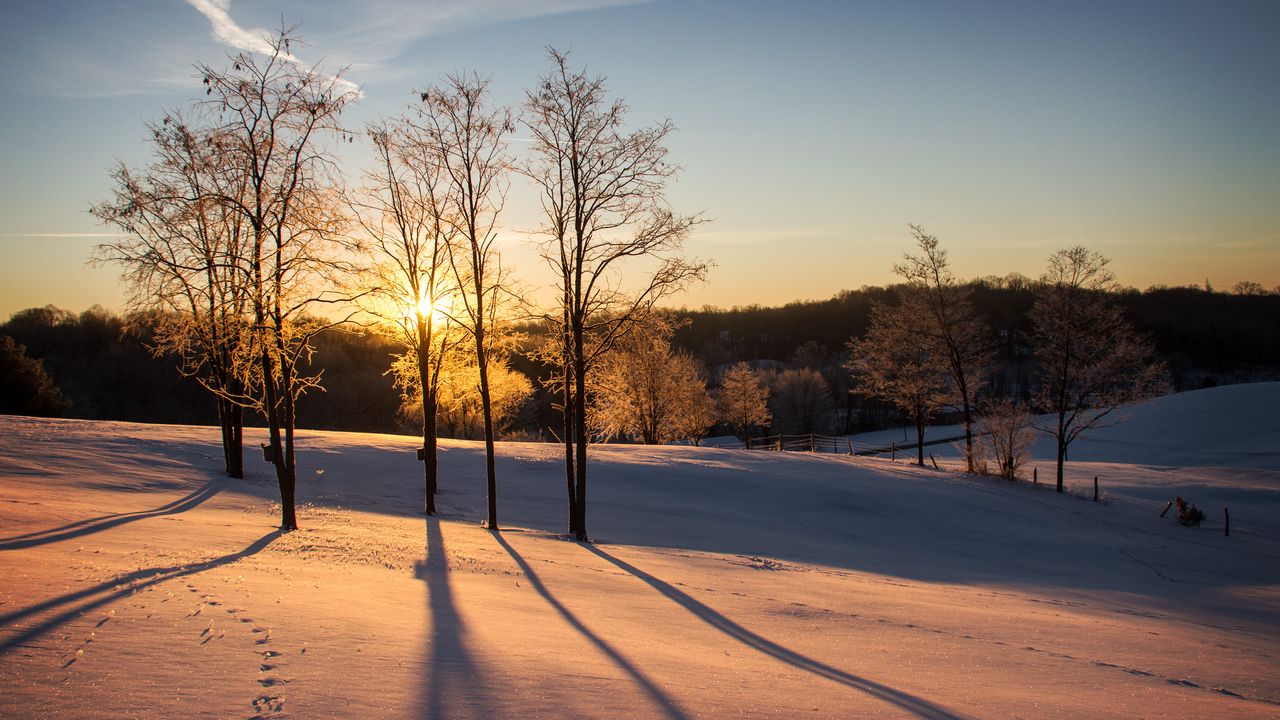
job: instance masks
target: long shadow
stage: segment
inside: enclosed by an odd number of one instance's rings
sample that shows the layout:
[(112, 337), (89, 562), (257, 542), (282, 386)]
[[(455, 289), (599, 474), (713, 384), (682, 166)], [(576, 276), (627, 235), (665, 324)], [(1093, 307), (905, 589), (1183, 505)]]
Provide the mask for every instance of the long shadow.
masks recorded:
[(426, 522), (426, 558), (415, 564), (415, 576), (426, 582), (431, 629), (430, 656), (424, 706), (427, 720), (445, 720), (462, 716), (461, 707), (474, 707), (474, 717), (501, 717), (491, 705), (485, 685), (483, 669), (478, 668), (465, 642), (465, 622), (457, 610), (450, 581), (447, 555), (439, 518), (427, 517)]
[(222, 487), (218, 481), (211, 480), (190, 494), (184, 497), (154, 509), (125, 513), (117, 513), (70, 523), (46, 530), (0, 539), (0, 550), (13, 550), (27, 548), (92, 534), (125, 524), (154, 517), (180, 513), (195, 508), (219, 492)]
[(25, 643), (84, 613), (159, 583), (199, 573), (249, 557), (259, 552), (282, 534), (278, 529), (263, 536), (242, 550), (216, 558), (195, 563), (139, 570), (85, 589), (65, 594), (23, 609), (0, 616), (0, 627), (47, 610), (71, 605), (84, 598), (94, 598), (88, 602), (71, 607), (38, 624), (0, 640), (0, 652)]
[(495, 534), (495, 539), (520, 567), (529, 582), (535, 589), (570, 625), (608, 657), (640, 686), (664, 712), (668, 717), (683, 720), (689, 717), (678, 704), (650, 679), (609, 644), (590, 630), (550, 592), (525, 559), (499, 534)]
[(896, 689), (852, 674), (800, 654), (763, 637), (736, 623), (720, 613), (667, 583), (607, 553), (595, 546), (585, 544), (587, 550), (646, 583), (708, 624), (747, 646), (792, 666), (865, 693), (895, 706), (920, 718), (931, 720), (957, 720), (961, 717), (941, 706)]

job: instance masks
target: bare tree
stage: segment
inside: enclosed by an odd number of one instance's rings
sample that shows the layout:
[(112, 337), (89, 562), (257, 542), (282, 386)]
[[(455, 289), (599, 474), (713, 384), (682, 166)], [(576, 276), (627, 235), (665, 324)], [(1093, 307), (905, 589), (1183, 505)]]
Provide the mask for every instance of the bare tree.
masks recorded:
[(1030, 414), (1025, 408), (1014, 403), (1011, 398), (986, 403), (981, 415), (979, 426), (995, 460), (999, 476), (1008, 480), (1016, 480), (1027, 459), (1036, 432)]
[(639, 329), (629, 334), (606, 353), (588, 376), (588, 386), (592, 399), (588, 409), (590, 427), (597, 436), (606, 439), (621, 437), (639, 438), (644, 444), (659, 444), (702, 437), (707, 427), (714, 423), (706, 382), (692, 356), (671, 346), (670, 338), (674, 328), (669, 320), (652, 317)]
[(365, 307), (404, 351), (392, 366), (405, 402), (420, 409), (424, 470), (424, 512), (429, 515), (436, 514), (435, 497), (438, 488), (437, 417), (440, 382), (447, 364), (464, 337), (452, 316), (452, 304), (459, 301), (460, 291), (450, 263), (458, 230), (445, 215), (448, 177), (430, 134), (403, 117), (396, 122), (371, 125), (368, 129), (378, 159), (375, 168), (366, 173), (365, 191), (353, 203), (356, 217), (371, 243), (373, 266), (367, 269), (372, 290)]
[(1269, 293), (1262, 284), (1254, 281), (1239, 281), (1233, 287), (1233, 293), (1237, 295), (1250, 296), (1261, 296)]
[(217, 130), (193, 125), (177, 112), (166, 114), (160, 123), (148, 125), (155, 158), (144, 169), (135, 171), (121, 164), (112, 172), (113, 198), (94, 205), (89, 211), (102, 221), (122, 229), (127, 235), (98, 246), (94, 261), (120, 264), (129, 290), (128, 306), (155, 320), (152, 352), (177, 356), (181, 373), (197, 379), (216, 399), (226, 473), (235, 478), (243, 478), (243, 406), (237, 401), (245, 392), (233, 364), (244, 338), (248, 287), (237, 263), (247, 235), (242, 216), (215, 199), (220, 194), (236, 195), (243, 191), (243, 178), (227, 176), (222, 170), (230, 156), (227, 138)]
[(899, 292), (900, 305), (874, 305), (871, 315), (871, 324), (865, 337), (860, 340), (851, 340), (848, 345), (852, 356), (846, 365), (862, 383), (859, 392), (891, 401), (910, 416), (916, 429), (917, 441), (917, 464), (924, 465), (924, 432), (930, 415), (944, 404), (949, 392), (949, 366), (937, 343), (915, 328), (927, 311), (926, 298), (917, 290), (905, 288)]
[[(543, 255), (555, 272), (560, 305), (545, 318), (555, 329), (563, 424), (570, 533), (579, 540), (587, 541), (587, 375), (593, 364), (658, 300), (705, 276), (706, 263), (687, 261), (680, 253), (684, 239), (699, 218), (675, 214), (664, 202), (665, 185), (678, 169), (667, 161), (666, 140), (674, 128), (670, 121), (629, 132), (625, 130), (627, 107), (622, 101), (607, 101), (604, 80), (569, 68), (567, 54), (551, 49), (551, 71), (540, 78), (535, 90), (526, 93), (525, 122), (532, 135), (531, 159), (523, 170), (540, 189), (545, 217)], [(632, 274), (632, 285), (623, 285), (620, 271), (627, 261), (643, 258), (657, 261), (657, 269), (643, 275)]]
[(304, 366), (311, 353), (313, 335), (334, 322), (317, 320), (307, 312), (318, 304), (350, 300), (331, 291), (336, 277), (350, 270), (339, 253), (345, 223), (333, 151), (324, 140), (347, 137), (339, 123), (340, 112), (358, 95), (343, 79), (300, 64), (290, 52), (291, 34), (287, 29), (269, 40), (271, 52), (262, 57), (244, 53), (232, 57), (232, 67), (225, 70), (199, 65), (208, 96), (202, 107), (214, 124), (223, 152), (218, 171), (227, 180), (211, 198), (239, 218), (245, 237), (236, 262), (245, 279), (252, 325), (240, 367), (243, 383), (253, 391), (242, 399), (265, 416), (269, 435), (268, 455), (275, 469), (281, 495), (281, 526), (285, 531), (296, 529), (296, 459), (294, 438), (297, 397), (319, 384), (318, 376), (305, 374)]
[(1034, 351), (1039, 361), (1038, 403), (1053, 416), (1051, 424), (1040, 429), (1057, 439), (1057, 491), (1064, 490), (1064, 469), (1069, 445), (1085, 431), (1117, 422), (1114, 412), (1120, 405), (1153, 395), (1163, 387), (1164, 365), (1151, 359), (1154, 352), (1149, 340), (1134, 330), (1114, 298), (1114, 277), (1107, 267), (1109, 260), (1097, 252), (1080, 246), (1055, 252), (1041, 281), (1031, 313)]
[(723, 376), (717, 397), (720, 418), (731, 425), (749, 448), (751, 430), (757, 427), (768, 426), (773, 419), (769, 409), (769, 389), (760, 376), (745, 363), (740, 362), (727, 369)]
[(919, 226), (909, 225), (920, 251), (919, 255), (905, 254), (904, 262), (894, 266), (894, 271), (921, 295), (926, 313), (917, 319), (916, 331), (937, 345), (936, 352), (944, 357), (950, 373), (953, 397), (961, 411), (965, 435), (965, 455), (967, 472), (973, 472), (975, 455), (974, 443), (975, 397), (985, 382), (993, 356), (989, 329), (975, 311), (970, 300), (972, 288), (958, 283), (950, 269), (946, 251), (939, 246), (938, 237), (928, 234)]
[(496, 337), (492, 327), (506, 289), (496, 245), (499, 214), (503, 208), (511, 164), (504, 139), (514, 130), (512, 112), (504, 108), (491, 109), (488, 105), (489, 81), (474, 75), (448, 75), (443, 85), (422, 91), (416, 108), (419, 128), (432, 159), (443, 171), (440, 214), (458, 239), (450, 256), (451, 271), (459, 289), (457, 317), (473, 338), (482, 407), (486, 454), (487, 528), (498, 531), (494, 435), (489, 370)]
[(783, 371), (772, 378), (769, 397), (774, 427), (778, 433), (793, 434), (806, 434), (826, 432), (830, 430), (834, 410), (829, 387), (821, 372), (808, 368), (796, 368)]

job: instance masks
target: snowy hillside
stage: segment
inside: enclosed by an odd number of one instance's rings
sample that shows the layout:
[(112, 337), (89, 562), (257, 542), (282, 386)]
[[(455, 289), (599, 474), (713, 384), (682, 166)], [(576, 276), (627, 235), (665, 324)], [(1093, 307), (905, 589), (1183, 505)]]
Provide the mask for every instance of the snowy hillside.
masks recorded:
[[(502, 444), (498, 453), (500, 535), (482, 530), (483, 456), (478, 443), (444, 442), (439, 521), (419, 516), (421, 473), (411, 437), (304, 432), (300, 460), (300, 532), (275, 533), (274, 480), (258, 457), (247, 481), (221, 478), (216, 429), (0, 417), (0, 716), (7, 717), (745, 717), (1275, 717), (1280, 711), (1280, 445), (1280, 383), (1219, 388), (1163, 398), (1128, 409), (1128, 422), (1084, 438), (1072, 450), (1069, 485), (1090, 490), (1097, 475), (1107, 501), (876, 459), (682, 447), (610, 446), (593, 450), (588, 546), (564, 541), (564, 476), (555, 445)], [(1158, 514), (1178, 494), (1206, 510), (1208, 522), (1192, 530)], [(1052, 447), (1041, 442), (1035, 463), (1048, 481)], [(1231, 536), (1223, 535), (1223, 507), (1230, 507)]]

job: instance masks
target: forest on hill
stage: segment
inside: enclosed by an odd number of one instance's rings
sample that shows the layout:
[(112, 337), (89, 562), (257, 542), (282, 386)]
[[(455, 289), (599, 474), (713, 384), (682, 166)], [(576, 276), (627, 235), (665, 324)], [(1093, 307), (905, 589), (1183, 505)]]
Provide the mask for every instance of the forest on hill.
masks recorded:
[[(9, 338), (2, 349), (3, 412), (160, 423), (215, 424), (215, 403), (194, 379), (181, 376), (176, 358), (151, 353), (153, 319), (143, 315), (121, 315), (96, 307), (77, 313), (49, 306), (20, 311), (0, 326), (0, 335)], [(902, 416), (890, 404), (857, 395), (857, 382), (846, 368), (849, 340), (866, 336), (872, 304), (895, 302), (894, 287), (865, 287), (842, 292), (825, 301), (791, 303), (780, 307), (754, 306), (671, 311), (677, 316), (672, 344), (693, 356), (710, 387), (716, 387), (725, 368), (742, 361), (766, 372), (803, 369), (815, 370), (825, 379), (830, 420), (820, 429), (838, 434), (902, 423)], [(1149, 336), (1167, 367), (1172, 391), (1280, 377), (1280, 294), (1245, 295), (1179, 287), (1121, 291), (1115, 295), (1135, 329)], [(321, 331), (309, 363), (321, 372), (321, 386), (299, 399), (299, 426), (316, 429), (417, 433), (421, 425), (402, 409), (402, 399), (389, 370), (398, 347), (386, 337), (355, 326)], [(1028, 380), (1030, 312), (1035, 297), (1033, 281), (1017, 275), (969, 282), (974, 309), (988, 325), (997, 349), (997, 369), (985, 392), (994, 396), (1026, 394)], [(535, 355), (546, 334), (536, 322), (523, 325), (523, 340), (510, 360), (512, 375), (528, 379), (524, 395), (500, 425), (504, 437), (550, 440), (557, 422), (554, 399), (542, 384), (552, 371)], [(21, 368), (40, 372), (60, 401), (37, 409), (14, 406)], [(442, 436), (478, 437), (478, 409), (462, 398), (441, 412), (454, 414), (441, 424)]]

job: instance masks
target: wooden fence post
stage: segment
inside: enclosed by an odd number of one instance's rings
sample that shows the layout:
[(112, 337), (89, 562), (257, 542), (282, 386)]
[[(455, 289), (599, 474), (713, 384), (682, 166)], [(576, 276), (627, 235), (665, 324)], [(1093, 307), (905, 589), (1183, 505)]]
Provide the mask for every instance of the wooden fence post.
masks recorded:
[(1093, 501), (1098, 503), (1099, 499), (1098, 478), (1095, 474), (1094, 481), (1094, 494)]
[(1160, 517), (1163, 518), (1167, 513), (1172, 506), (1174, 501), (1168, 501), (1163, 511), (1161, 512)]
[(1230, 536), (1230, 530), (1229, 509), (1224, 506), (1224, 536)]
[(896, 443), (891, 442), (891, 461), (896, 461)]
[(1033, 484), (1038, 484), (1038, 467), (1033, 467)]

